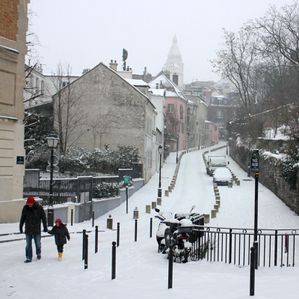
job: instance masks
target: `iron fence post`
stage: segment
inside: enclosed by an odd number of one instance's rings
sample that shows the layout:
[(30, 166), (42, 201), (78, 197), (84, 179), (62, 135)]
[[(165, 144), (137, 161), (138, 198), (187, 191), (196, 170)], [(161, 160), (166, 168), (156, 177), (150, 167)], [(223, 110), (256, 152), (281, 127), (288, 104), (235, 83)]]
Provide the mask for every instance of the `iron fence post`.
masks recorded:
[(134, 237), (134, 241), (137, 242), (137, 229), (138, 221), (139, 220), (135, 219), (135, 230)]
[(277, 261), (278, 247), (277, 249), (278, 243), (278, 232), (279, 231), (275, 230), (275, 234), (274, 245), (274, 266), (277, 266)]
[(116, 278), (116, 243), (114, 240), (112, 243), (112, 274), (111, 278), (112, 280)]
[(251, 256), (250, 263), (250, 296), (254, 296), (255, 292), (255, 258), (256, 256), (255, 251), (255, 247), (251, 247), (251, 251), (250, 258)]
[(152, 232), (153, 224), (153, 220), (151, 216), (150, 221), (150, 238), (152, 238)]
[(95, 226), (95, 253), (99, 252), (98, 251), (98, 226)]
[(230, 227), (229, 232), (229, 263), (231, 263), (232, 257), (232, 230)]
[(168, 259), (169, 259), (168, 268), (168, 289), (172, 288), (173, 284), (173, 250), (171, 245), (169, 252)]
[(71, 209), (71, 226), (73, 226), (73, 222), (74, 218), (73, 220), (74, 214), (74, 209)]
[(84, 269), (87, 269), (88, 267), (88, 236), (86, 233), (85, 238), (85, 247), (84, 262)]
[(86, 238), (85, 240), (86, 231), (87, 230), (83, 229), (82, 238), (82, 260), (84, 260), (85, 254), (85, 246)]

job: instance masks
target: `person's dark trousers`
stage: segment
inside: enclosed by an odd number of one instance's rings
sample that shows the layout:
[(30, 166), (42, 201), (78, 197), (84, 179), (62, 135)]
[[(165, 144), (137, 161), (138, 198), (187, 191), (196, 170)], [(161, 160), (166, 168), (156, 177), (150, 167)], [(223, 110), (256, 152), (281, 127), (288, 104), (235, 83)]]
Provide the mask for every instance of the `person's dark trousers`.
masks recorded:
[(32, 260), (32, 239), (33, 239), (35, 243), (36, 253), (36, 254), (39, 258), (41, 255), (41, 235), (39, 234), (26, 234), (26, 246), (25, 250), (26, 258), (29, 262), (30, 261)]
[(63, 245), (57, 245), (57, 251), (63, 253)]

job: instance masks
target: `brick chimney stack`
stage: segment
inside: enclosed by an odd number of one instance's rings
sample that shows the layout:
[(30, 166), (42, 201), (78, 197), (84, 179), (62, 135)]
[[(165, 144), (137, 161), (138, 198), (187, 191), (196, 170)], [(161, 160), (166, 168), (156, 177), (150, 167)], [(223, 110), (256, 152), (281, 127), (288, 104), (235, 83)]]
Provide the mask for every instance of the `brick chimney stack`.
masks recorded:
[(112, 61), (114, 60), (111, 60), (109, 66), (109, 67), (115, 71), (117, 71), (117, 68), (118, 64), (116, 60)]

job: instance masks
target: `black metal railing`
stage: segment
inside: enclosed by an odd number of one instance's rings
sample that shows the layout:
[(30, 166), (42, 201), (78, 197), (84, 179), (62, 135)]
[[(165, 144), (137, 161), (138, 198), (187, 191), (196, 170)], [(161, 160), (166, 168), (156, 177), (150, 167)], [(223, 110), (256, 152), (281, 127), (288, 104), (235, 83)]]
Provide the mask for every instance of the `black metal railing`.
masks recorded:
[[(100, 176), (98, 177), (88, 177), (66, 178), (57, 178), (53, 180), (53, 193), (52, 204), (56, 204), (71, 201), (76, 202), (81, 201), (82, 195), (83, 194), (85, 198), (84, 201), (90, 201), (93, 195), (94, 190), (96, 185), (103, 183), (119, 183), (119, 176)], [(48, 179), (43, 179), (38, 181), (38, 184), (34, 186), (25, 185), (23, 191), (24, 197), (29, 196), (37, 196), (43, 198), (43, 205), (47, 205), (49, 200), (50, 180)]]
[[(253, 244), (254, 234), (254, 230), (252, 229), (208, 227), (199, 227), (195, 242), (193, 242), (191, 256), (194, 260), (203, 259), (212, 262), (220, 262), (231, 263), (240, 266), (245, 266), (250, 265), (250, 248)], [(260, 229), (258, 232), (258, 247), (257, 260), (258, 266), (266, 267), (277, 266), (295, 266), (296, 254), (296, 244), (299, 234), (299, 229)]]

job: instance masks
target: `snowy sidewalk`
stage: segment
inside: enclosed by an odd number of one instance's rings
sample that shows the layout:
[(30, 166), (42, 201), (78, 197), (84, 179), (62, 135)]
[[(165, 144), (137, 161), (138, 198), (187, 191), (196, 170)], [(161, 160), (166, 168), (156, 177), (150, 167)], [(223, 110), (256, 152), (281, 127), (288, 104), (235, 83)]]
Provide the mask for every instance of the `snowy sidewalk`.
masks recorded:
[[(129, 213), (125, 214), (125, 203), (94, 221), (104, 232), (99, 233), (99, 251), (94, 255), (94, 231), (89, 234), (89, 268), (83, 271), (82, 254), (82, 234), (72, 234), (70, 242), (66, 245), (63, 261), (58, 263), (55, 243), (52, 237), (42, 239), (42, 260), (38, 261), (34, 258), (31, 264), (23, 264), (24, 257), (25, 241), (0, 244), (0, 298), (27, 299), (80, 299), (84, 298), (93, 299), (101, 298), (106, 299), (150, 299), (154, 298), (175, 299), (195, 298), (200, 297), (208, 299), (243, 299), (249, 297), (249, 267), (239, 267), (222, 263), (212, 263), (204, 261), (192, 262), (185, 264), (174, 264), (174, 272), (173, 289), (167, 289), (167, 277), (168, 261), (164, 255), (157, 253), (157, 244), (155, 238), (155, 231), (159, 222), (154, 218), (153, 238), (149, 238), (149, 221), (156, 213), (145, 214), (145, 205), (157, 198), (158, 173), (129, 199)], [(162, 208), (175, 212), (188, 211), (194, 203), (198, 212), (208, 211), (213, 203), (212, 178), (206, 175), (201, 156), (204, 150), (184, 154), (182, 159), (176, 186), (170, 196), (162, 198)], [(252, 182), (242, 181), (247, 174), (231, 161), (230, 165), (241, 180), (240, 186), (226, 187), (219, 187), (221, 196), (221, 207), (216, 219), (211, 220), (210, 225), (248, 227), (252, 227), (253, 220), (252, 209), (254, 193)], [(260, 268), (256, 274), (256, 299), (297, 299), (299, 294), (298, 283), (299, 271), (298, 256), (295, 267)], [(259, 224), (268, 227), (274, 224), (278, 227), (299, 227), (299, 218), (291, 211), (271, 192), (260, 185), (260, 203)], [(116, 240), (116, 231), (106, 230), (106, 219), (110, 213), (113, 217), (115, 229), (117, 221), (120, 223), (120, 245), (117, 249), (116, 279), (111, 281), (111, 243)], [(175, 155), (172, 155), (162, 168), (162, 181), (163, 195), (172, 177), (175, 167)], [(138, 241), (134, 243), (134, 228), (133, 211), (137, 206), (141, 214), (138, 223)], [(91, 229), (91, 220), (76, 225), (69, 230)], [(18, 231), (18, 224), (0, 224), (1, 232), (10, 229)]]

